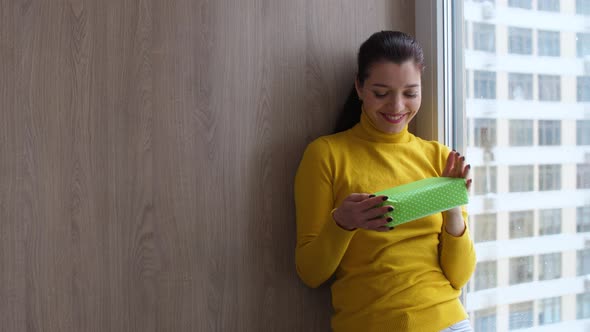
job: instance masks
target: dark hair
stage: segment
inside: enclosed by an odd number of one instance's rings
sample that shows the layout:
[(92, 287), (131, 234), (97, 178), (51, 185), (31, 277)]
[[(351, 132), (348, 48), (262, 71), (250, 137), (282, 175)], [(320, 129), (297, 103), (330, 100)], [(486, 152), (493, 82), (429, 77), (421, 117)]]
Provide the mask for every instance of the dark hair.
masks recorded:
[[(370, 67), (375, 63), (383, 61), (387, 61), (400, 64), (408, 60), (413, 60), (421, 72), (425, 69), (423, 51), (416, 39), (408, 34), (398, 31), (381, 31), (374, 34), (361, 45), (358, 53), (357, 68), (358, 70), (356, 78), (362, 86), (368, 77)], [(362, 103), (357, 94), (354, 84), (345, 103), (336, 125), (335, 132), (340, 132), (351, 128), (360, 121), (361, 109)]]

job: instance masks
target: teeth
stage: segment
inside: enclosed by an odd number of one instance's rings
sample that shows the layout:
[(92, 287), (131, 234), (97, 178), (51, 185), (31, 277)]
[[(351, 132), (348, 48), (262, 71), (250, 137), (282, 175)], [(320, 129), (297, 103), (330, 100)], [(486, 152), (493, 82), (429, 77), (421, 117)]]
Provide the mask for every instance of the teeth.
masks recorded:
[(393, 120), (395, 121), (401, 119), (403, 117), (403, 113), (402, 115), (396, 115), (396, 116), (388, 114), (384, 114), (386, 118), (391, 119), (389, 120)]

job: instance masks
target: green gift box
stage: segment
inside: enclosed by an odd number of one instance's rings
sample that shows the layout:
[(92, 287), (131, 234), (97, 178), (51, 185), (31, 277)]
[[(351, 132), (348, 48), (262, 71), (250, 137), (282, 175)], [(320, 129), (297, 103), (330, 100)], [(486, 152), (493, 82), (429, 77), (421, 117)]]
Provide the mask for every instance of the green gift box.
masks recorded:
[(389, 198), (380, 206), (389, 205), (394, 206), (394, 211), (384, 214), (394, 219), (386, 225), (392, 227), (427, 216), (454, 208), (468, 203), (468, 196), (465, 179), (461, 178), (439, 177), (433, 177), (384, 190), (375, 193), (375, 195), (383, 195)]

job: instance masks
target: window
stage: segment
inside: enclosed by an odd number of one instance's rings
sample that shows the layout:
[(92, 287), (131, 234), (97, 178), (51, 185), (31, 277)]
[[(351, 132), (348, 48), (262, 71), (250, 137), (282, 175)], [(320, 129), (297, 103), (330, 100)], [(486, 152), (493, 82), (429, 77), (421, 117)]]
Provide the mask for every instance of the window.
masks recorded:
[(479, 290), (497, 287), (497, 261), (489, 261), (487, 262), (483, 262), (477, 263), (474, 277), (474, 281), (475, 291)]
[(561, 190), (561, 164), (556, 164), (552, 165), (539, 165), (539, 191), (556, 190)]
[(530, 302), (525, 302), (513, 304), (510, 304), (509, 309), (510, 314), (509, 321), (509, 329), (512, 330), (533, 327), (533, 301), (528, 301)]
[(548, 254), (543, 254), (539, 256), (539, 280), (547, 280), (556, 279), (561, 277), (561, 271), (562, 257), (561, 253), (552, 253)]
[(474, 145), (478, 147), (492, 147), (496, 145), (496, 120), (484, 118), (485, 119), (475, 119), (474, 124)]
[(508, 4), (510, 8), (511, 7), (527, 9), (532, 9), (532, 1), (530, 0), (509, 0)]
[(529, 237), (533, 236), (533, 228), (534, 222), (533, 215), (533, 211), (516, 211), (514, 212), (510, 212), (509, 216), (510, 222), (510, 238), (512, 239), (516, 238)]
[(590, 232), (590, 206), (583, 206), (581, 207), (577, 207), (576, 212), (576, 231), (579, 232)]
[(475, 215), (471, 218), (474, 220), (472, 227), (474, 236), (474, 242), (496, 241), (496, 213), (488, 214)]
[(494, 72), (474, 70), (474, 98), (481, 99), (496, 99), (496, 73)]
[(577, 275), (580, 276), (586, 275), (590, 274), (590, 249), (588, 248), (586, 249), (579, 250), (578, 249), (576, 259), (577, 257)]
[(538, 80), (539, 84), (538, 91), (539, 95), (538, 97), (540, 101), (561, 101), (561, 77), (556, 75), (538, 75)]
[(473, 23), (473, 46), (474, 50), (477, 50), (489, 52), (495, 52), (495, 26), (491, 24), (483, 23)]
[(577, 167), (577, 188), (580, 189), (590, 189), (590, 164), (585, 163), (587, 164), (578, 164)]
[(590, 120), (577, 120), (576, 123), (576, 144), (579, 145), (590, 145)]
[(561, 321), (561, 297), (554, 297), (552, 298), (548, 298), (539, 300), (538, 305), (538, 311), (539, 325), (544, 325), (548, 324), (557, 323)]
[(586, 15), (590, 15), (590, 0), (576, 0), (576, 12), (577, 14)]
[(576, 317), (577, 319), (581, 319), (590, 318), (590, 293), (582, 293), (576, 295)]
[(488, 193), (497, 193), (497, 181), (496, 166), (478, 166), (473, 168), (474, 173), (478, 180), (474, 184), (474, 193), (477, 195), (484, 195)]
[(466, 99), (470, 98), (470, 79), (471, 79), (469, 70), (466, 70), (465, 73), (464, 90), (464, 94)]
[(556, 31), (547, 31), (539, 30), (537, 34), (538, 34), (538, 55), (545, 56), (549, 56), (560, 57), (560, 32)]
[(545, 11), (559, 12), (560, 10), (560, 4), (559, 0), (538, 0), (538, 10)]
[(590, 76), (584, 76), (580, 77), (577, 77), (577, 101), (580, 102), (590, 102)]
[(577, 56), (580, 57), (584, 57), (590, 55), (590, 33), (577, 33), (576, 36), (576, 44)]
[(516, 257), (510, 258), (509, 265), (510, 263), (510, 278), (509, 283), (511, 285), (529, 282), (533, 281), (533, 271), (534, 269), (533, 256), (526, 256), (524, 257)]
[(557, 234), (561, 233), (561, 209), (543, 209), (539, 211), (539, 235), (543, 236), (544, 235), (548, 235)]
[(475, 311), (473, 316), (474, 326), (474, 330), (480, 332), (496, 332), (496, 312), (495, 307), (491, 309), (487, 309)]
[(510, 120), (509, 125), (509, 142), (510, 146), (533, 146), (533, 120)]
[(508, 49), (509, 53), (515, 54), (532, 55), (532, 29), (510, 27), (508, 31), (509, 35), (508, 41), (509, 39)]
[(534, 190), (534, 166), (509, 166), (509, 192), (526, 192)]
[(543, 146), (554, 145), (561, 145), (561, 120), (539, 120), (539, 126), (538, 130), (539, 136), (539, 145)]
[(509, 98), (515, 100), (530, 100), (533, 98), (532, 93), (532, 78), (533, 78), (532, 74), (523, 74), (509, 73)]

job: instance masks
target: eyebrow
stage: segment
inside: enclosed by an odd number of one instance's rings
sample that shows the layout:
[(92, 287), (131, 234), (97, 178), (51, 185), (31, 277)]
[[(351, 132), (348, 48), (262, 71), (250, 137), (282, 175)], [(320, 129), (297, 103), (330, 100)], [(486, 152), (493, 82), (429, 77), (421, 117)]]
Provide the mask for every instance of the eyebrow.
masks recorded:
[[(390, 88), (388, 85), (377, 83), (371, 85), (377, 87)], [(419, 84), (411, 84), (404, 86), (404, 88), (412, 88), (419, 87)]]

